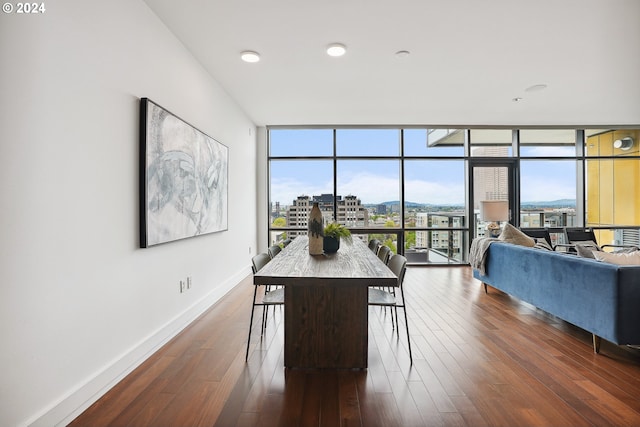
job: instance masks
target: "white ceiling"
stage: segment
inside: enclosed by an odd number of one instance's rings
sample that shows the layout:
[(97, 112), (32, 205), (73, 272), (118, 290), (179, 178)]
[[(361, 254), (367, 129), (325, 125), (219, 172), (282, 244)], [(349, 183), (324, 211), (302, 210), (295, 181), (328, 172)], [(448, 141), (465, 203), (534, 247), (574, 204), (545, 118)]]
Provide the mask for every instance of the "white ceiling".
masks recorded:
[[(184, 44), (257, 125), (455, 125), (594, 126), (640, 125), (640, 0), (225, 0), (144, 0), (152, 10)], [(334, 41), (346, 44), (349, 52), (339, 59), (326, 56), (325, 47)], [(252, 49), (260, 53), (262, 60), (254, 65), (240, 61), (239, 52)], [(546, 90), (529, 92), (524, 89), (537, 84), (547, 84)], [(403, 49), (412, 52), (402, 59), (394, 53)]]

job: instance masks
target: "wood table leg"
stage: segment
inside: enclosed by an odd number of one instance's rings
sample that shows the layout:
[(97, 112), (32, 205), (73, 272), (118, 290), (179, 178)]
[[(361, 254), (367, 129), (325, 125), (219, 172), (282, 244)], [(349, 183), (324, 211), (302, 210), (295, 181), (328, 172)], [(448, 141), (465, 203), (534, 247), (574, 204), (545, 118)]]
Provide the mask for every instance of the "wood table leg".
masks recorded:
[(368, 356), (368, 290), (366, 286), (328, 283), (320, 285), (290, 285), (285, 287), (285, 366), (291, 368), (366, 368)]

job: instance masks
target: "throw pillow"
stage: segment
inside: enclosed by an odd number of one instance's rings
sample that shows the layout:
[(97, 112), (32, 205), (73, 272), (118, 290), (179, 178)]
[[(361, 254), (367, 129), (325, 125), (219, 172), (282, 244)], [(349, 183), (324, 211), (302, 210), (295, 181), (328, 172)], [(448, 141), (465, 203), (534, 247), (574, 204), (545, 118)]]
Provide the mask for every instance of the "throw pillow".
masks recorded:
[(498, 239), (505, 242), (529, 247), (535, 247), (535, 240), (524, 233), (512, 225), (507, 223), (504, 227)]
[(614, 253), (593, 251), (594, 258), (599, 261), (606, 262), (619, 265), (640, 265), (640, 251), (636, 251), (629, 253)]
[(589, 245), (576, 244), (575, 247), (578, 256), (581, 257), (594, 259), (593, 251), (598, 251), (599, 250), (594, 247)]
[(586, 258), (594, 259), (593, 252), (596, 251), (603, 251), (594, 241), (576, 241), (578, 242), (573, 242), (575, 250), (578, 256)]

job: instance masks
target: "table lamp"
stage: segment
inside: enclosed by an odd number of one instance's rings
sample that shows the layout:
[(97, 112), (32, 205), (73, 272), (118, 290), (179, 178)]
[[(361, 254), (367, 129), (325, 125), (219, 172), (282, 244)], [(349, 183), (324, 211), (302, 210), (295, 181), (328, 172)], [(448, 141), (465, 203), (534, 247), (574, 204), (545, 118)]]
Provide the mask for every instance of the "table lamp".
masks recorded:
[(501, 230), (498, 222), (509, 220), (509, 205), (507, 200), (487, 200), (480, 202), (480, 220), (490, 223), (487, 226), (487, 230), (490, 237), (499, 237)]

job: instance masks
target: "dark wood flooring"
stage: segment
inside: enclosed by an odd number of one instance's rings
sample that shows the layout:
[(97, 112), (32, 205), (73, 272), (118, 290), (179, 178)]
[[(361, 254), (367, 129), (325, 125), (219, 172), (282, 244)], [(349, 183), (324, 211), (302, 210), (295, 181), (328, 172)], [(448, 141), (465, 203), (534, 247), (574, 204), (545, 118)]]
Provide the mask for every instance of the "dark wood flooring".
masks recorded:
[(400, 326), (400, 338), (392, 331), (389, 313), (375, 306), (369, 309), (369, 369), (364, 371), (306, 370), (284, 370), (282, 309), (271, 313), (265, 336), (261, 340), (256, 320), (248, 364), (244, 360), (252, 292), (251, 277), (247, 279), (78, 417), (70, 426), (225, 426), (511, 426), (640, 426), (640, 351), (602, 341), (601, 354), (593, 353), (590, 334), (491, 288), (486, 295), (467, 267), (409, 267), (405, 280), (414, 364), (409, 363), (403, 322)]

